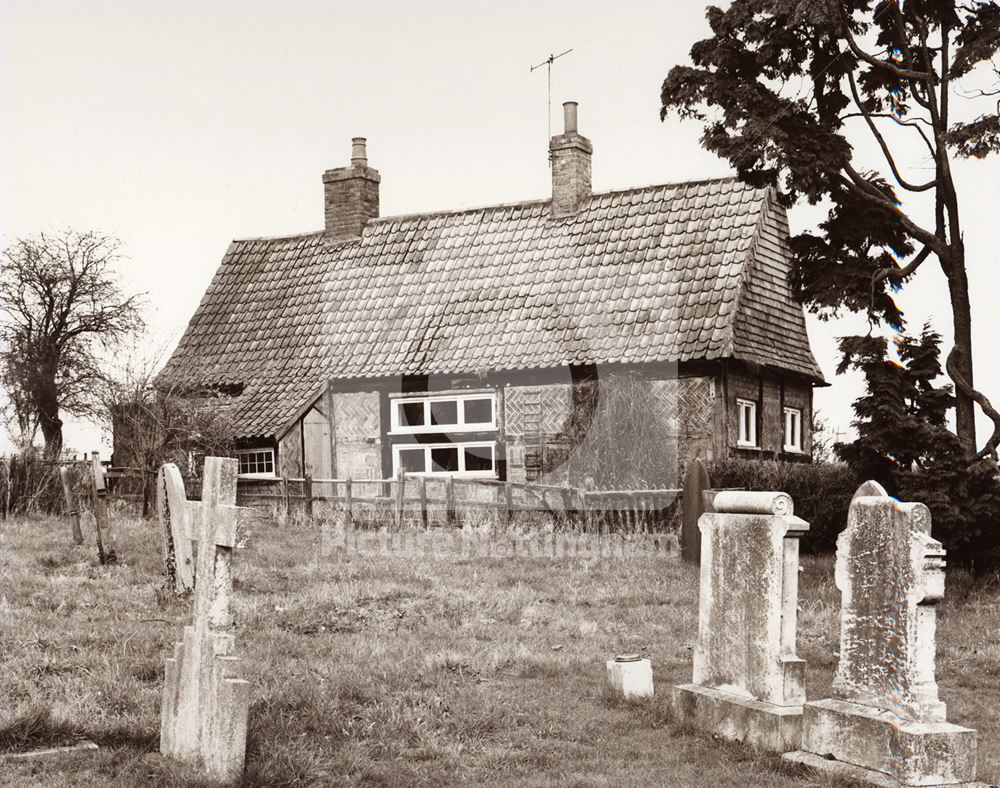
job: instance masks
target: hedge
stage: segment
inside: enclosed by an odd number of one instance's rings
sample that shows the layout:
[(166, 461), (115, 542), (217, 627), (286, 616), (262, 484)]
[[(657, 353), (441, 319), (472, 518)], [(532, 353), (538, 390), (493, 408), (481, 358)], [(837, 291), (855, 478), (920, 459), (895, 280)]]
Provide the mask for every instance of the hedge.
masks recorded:
[(828, 463), (794, 463), (738, 459), (714, 460), (705, 464), (714, 488), (742, 488), (752, 490), (770, 490), (786, 492), (793, 498), (795, 514), (810, 523), (810, 529), (800, 542), (801, 550), (806, 553), (823, 553), (835, 550), (837, 536), (846, 526), (850, 501), (860, 482), (847, 465)]

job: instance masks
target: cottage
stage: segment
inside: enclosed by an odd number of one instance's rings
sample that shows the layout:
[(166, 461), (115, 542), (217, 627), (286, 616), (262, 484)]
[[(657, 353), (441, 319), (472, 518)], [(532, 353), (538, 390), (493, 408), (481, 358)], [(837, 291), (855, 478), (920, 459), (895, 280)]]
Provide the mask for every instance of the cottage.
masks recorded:
[[(551, 139), (552, 199), (464, 210), (380, 218), (378, 171), (368, 166), (365, 139), (354, 139), (351, 165), (325, 172), (325, 229), (303, 235), (233, 241), (159, 382), (224, 394), (240, 433), (240, 473), (246, 477), (311, 474), (315, 478), (386, 478), (397, 471), (519, 480), (594, 478), (602, 464), (632, 461), (640, 471), (650, 459), (641, 439), (653, 435), (675, 463), (694, 456), (808, 459), (811, 444), (812, 388), (825, 382), (810, 349), (802, 310), (787, 284), (790, 256), (786, 215), (771, 190), (756, 190), (732, 178), (591, 193), (591, 142), (578, 132), (576, 103), (565, 104), (565, 131)], [(634, 437), (610, 424), (616, 390), (641, 423)]]

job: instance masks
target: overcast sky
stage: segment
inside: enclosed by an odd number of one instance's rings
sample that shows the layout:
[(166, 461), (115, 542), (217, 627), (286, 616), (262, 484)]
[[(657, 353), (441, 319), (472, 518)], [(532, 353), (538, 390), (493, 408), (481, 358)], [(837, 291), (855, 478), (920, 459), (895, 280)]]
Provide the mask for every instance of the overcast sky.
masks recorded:
[[(593, 180), (595, 191), (726, 175), (726, 164), (700, 149), (698, 122), (659, 119), (659, 86), (672, 64), (687, 61), (691, 44), (707, 35), (703, 2), (399, 2), (205, 0), (57, 2), (53, 0), (1, 0), (0, 11), (0, 239), (60, 228), (96, 229), (121, 238), (128, 257), (122, 272), (126, 289), (148, 293), (150, 334), (145, 349), (173, 349), (232, 238), (307, 232), (323, 227), (321, 172), (348, 163), (351, 136), (367, 136), (370, 164), (381, 171), (381, 211), (384, 216), (547, 197), (549, 190), (546, 69), (528, 70), (550, 54), (572, 49), (552, 70), (553, 129), (560, 129), (559, 104), (570, 99), (580, 102), (580, 130), (594, 143)], [(995, 351), (1000, 252), (994, 239), (1000, 214), (1000, 161), (958, 165), (972, 288), (978, 385), (1000, 401), (1000, 365)], [(816, 405), (839, 429), (848, 429), (858, 380), (835, 377), (837, 336), (865, 330), (865, 321), (855, 318), (825, 323), (809, 319), (813, 348), (832, 386), (817, 392)], [(914, 328), (929, 318), (947, 336), (950, 317), (940, 272), (927, 268), (901, 299)], [(100, 440), (94, 428), (74, 423), (65, 431), (68, 447), (89, 451)], [(808, 207), (792, 211), (793, 232), (814, 224), (820, 214)], [(911, 173), (926, 166), (914, 147)]]

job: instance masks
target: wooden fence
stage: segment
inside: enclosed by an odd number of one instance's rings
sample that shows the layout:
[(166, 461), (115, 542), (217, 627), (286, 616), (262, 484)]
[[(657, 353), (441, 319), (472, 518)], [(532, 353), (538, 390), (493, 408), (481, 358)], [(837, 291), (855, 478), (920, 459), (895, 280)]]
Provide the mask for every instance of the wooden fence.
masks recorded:
[(571, 487), (481, 479), (439, 478), (402, 474), (388, 479), (316, 479), (310, 478), (240, 479), (238, 491), (238, 504), (246, 506), (269, 506), (287, 515), (297, 513), (313, 518), (320, 506), (342, 512), (348, 523), (372, 519), (454, 526), (475, 520), (484, 513), (507, 520), (528, 519), (535, 513), (595, 528), (617, 531), (661, 532), (675, 528), (674, 520), (682, 491), (674, 489), (605, 491), (585, 491)]

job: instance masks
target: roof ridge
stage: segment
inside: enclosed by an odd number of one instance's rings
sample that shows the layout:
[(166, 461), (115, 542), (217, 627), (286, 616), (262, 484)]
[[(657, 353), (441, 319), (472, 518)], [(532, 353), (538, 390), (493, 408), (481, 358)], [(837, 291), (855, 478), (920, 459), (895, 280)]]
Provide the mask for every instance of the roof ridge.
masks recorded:
[[(389, 215), (377, 217), (368, 221), (373, 224), (395, 220), (454, 216), (485, 211), (527, 207), (550, 204), (551, 197), (499, 203), (470, 206), (463, 208)], [(727, 181), (740, 182), (737, 175), (695, 180), (655, 183), (632, 187), (612, 189), (592, 193), (590, 197), (603, 197), (620, 194), (626, 194), (671, 187), (694, 186)]]
[[(367, 226), (393, 221), (450, 217), (483, 212), (532, 207), (549, 204), (552, 198), (537, 198), (525, 200), (472, 206), (463, 208), (404, 213), (378, 217), (368, 220)], [(618, 189), (613, 189), (592, 193), (591, 197), (603, 197), (629, 194), (657, 189), (704, 185), (715, 183), (731, 182), (742, 183), (736, 175), (731, 175), (703, 179), (657, 183)], [(323, 229), (314, 231), (274, 236), (255, 236), (233, 239), (234, 243), (258, 241), (278, 241), (299, 239), (323, 235)], [(760, 190), (747, 184), (742, 184), (751, 189)]]

